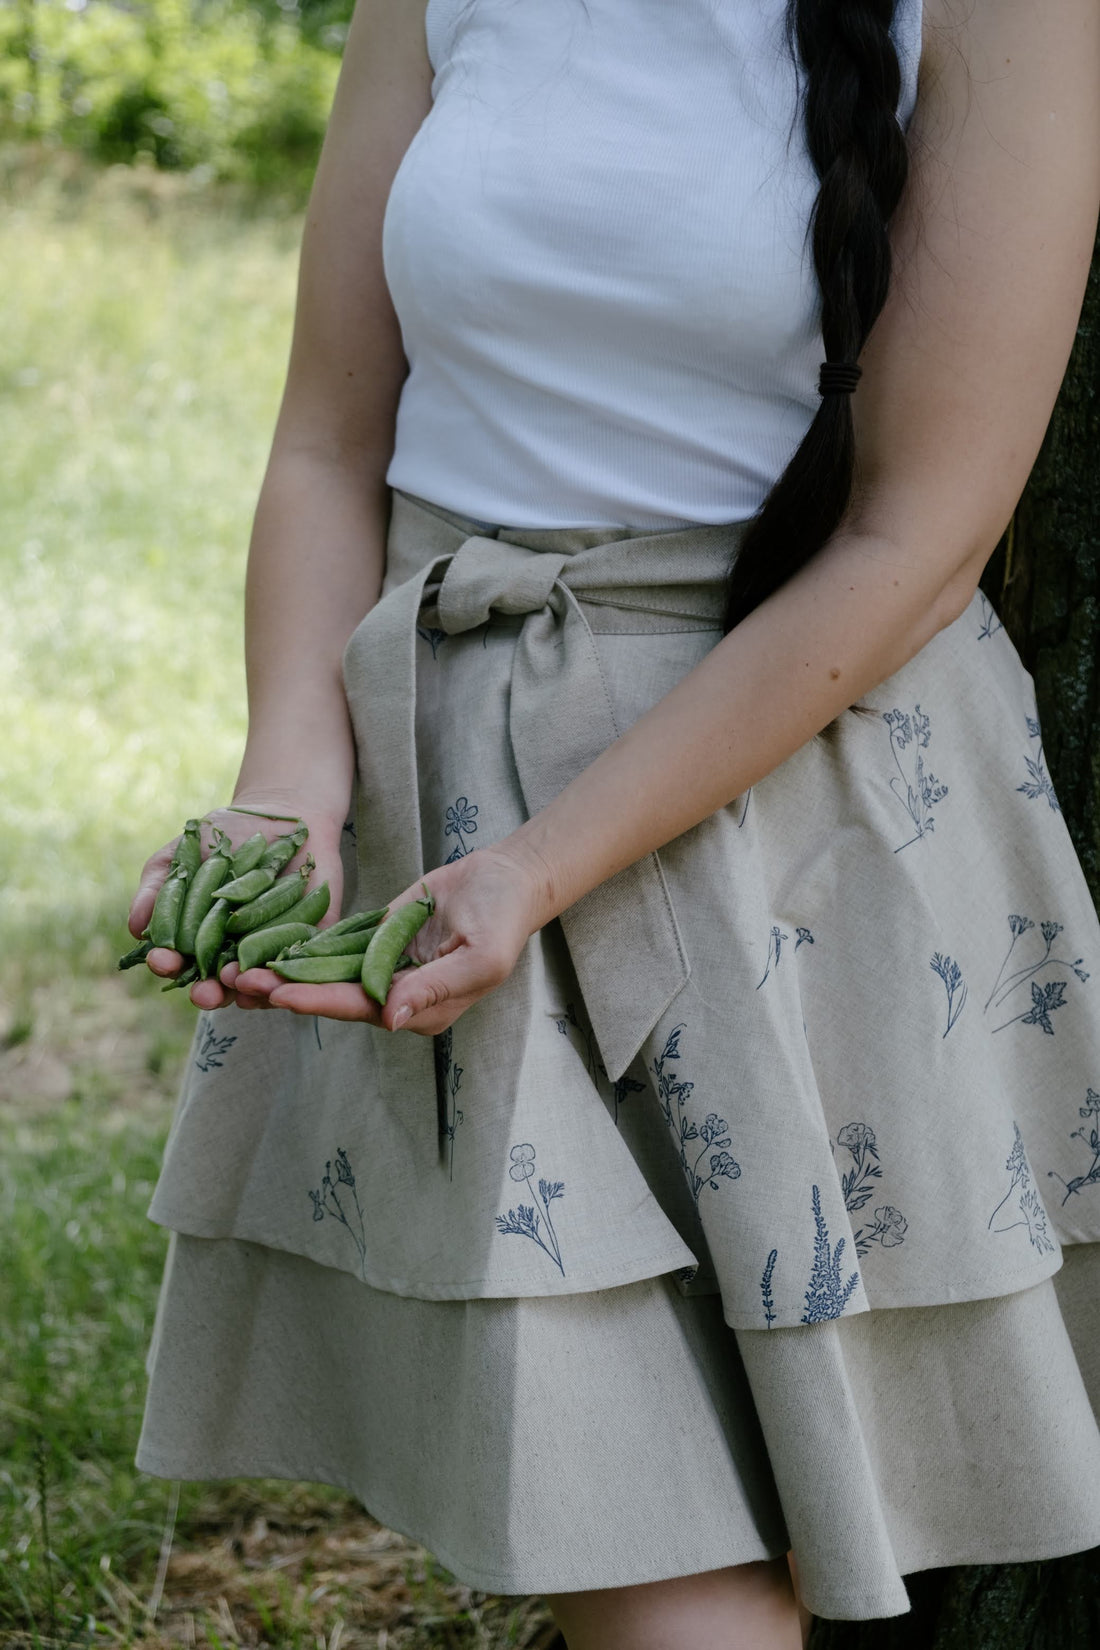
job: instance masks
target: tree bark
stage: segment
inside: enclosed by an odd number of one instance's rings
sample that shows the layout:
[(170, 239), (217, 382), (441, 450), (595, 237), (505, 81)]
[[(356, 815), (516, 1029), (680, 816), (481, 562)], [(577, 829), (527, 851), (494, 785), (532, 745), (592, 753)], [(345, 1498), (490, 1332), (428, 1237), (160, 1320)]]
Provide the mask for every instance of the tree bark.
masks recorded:
[[(1099, 241), (1073, 353), (1044, 443), (1010, 527), (980, 582), (1035, 681), (1045, 762), (1095, 902), (1100, 909), (1100, 245)], [(962, 1567), (924, 1572), (907, 1579), (913, 1607), (908, 1615), (879, 1623), (814, 1622), (810, 1650), (1093, 1650), (1100, 1642), (1100, 1549), (1043, 1563)]]

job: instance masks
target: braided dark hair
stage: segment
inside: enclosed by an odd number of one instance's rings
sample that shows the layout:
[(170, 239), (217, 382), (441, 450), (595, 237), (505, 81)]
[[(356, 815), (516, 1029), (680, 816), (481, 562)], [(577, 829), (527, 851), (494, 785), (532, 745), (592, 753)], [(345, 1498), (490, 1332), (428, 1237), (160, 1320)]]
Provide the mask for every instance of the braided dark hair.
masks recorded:
[[(807, 146), (821, 184), (809, 226), (821, 296), (821, 325), (827, 362), (855, 362), (886, 300), (892, 271), (887, 228), (908, 176), (908, 150), (896, 113), (901, 85), (899, 60), (889, 32), (897, 0), (788, 0), (787, 43), (801, 61), (805, 79), (804, 124)], [(826, 394), (805, 437), (748, 528), (730, 573), (727, 632), (810, 559), (836, 530), (850, 501), (854, 475), (854, 434), (849, 395)]]

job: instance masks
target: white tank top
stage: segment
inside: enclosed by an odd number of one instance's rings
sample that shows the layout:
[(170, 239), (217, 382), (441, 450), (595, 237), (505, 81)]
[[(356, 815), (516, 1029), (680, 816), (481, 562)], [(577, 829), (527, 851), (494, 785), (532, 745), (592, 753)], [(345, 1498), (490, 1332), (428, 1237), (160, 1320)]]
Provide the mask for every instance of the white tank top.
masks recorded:
[[(383, 260), (410, 367), (399, 404), (389, 484), (482, 521), (529, 527), (628, 525), (654, 530), (743, 519), (753, 514), (801, 440), (817, 407), (820, 296), (806, 234), (818, 184), (804, 142), (800, 101), (802, 78), (786, 50), (784, 0), (428, 0), (426, 26), (434, 102), (394, 177), (383, 221)], [(906, 126), (915, 104), (922, 0), (899, 0), (893, 32), (904, 76), (898, 118)]]

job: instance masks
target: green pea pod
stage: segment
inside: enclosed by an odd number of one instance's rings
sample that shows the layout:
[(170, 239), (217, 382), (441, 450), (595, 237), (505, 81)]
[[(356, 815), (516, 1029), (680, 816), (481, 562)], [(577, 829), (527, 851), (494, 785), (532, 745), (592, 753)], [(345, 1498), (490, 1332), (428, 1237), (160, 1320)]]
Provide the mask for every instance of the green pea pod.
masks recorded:
[(294, 922), (289, 924), (280, 922), (274, 926), (262, 929), (242, 937), (237, 950), (237, 960), (242, 973), (251, 968), (261, 966), (278, 956), (282, 951), (293, 946), (298, 942), (309, 940), (316, 931), (312, 925)]
[(218, 843), (190, 880), (176, 934), (175, 948), (185, 955), (194, 955), (199, 927), (216, 898), (218, 889), (228, 879), (231, 855), (231, 848), (224, 833), (220, 833)]
[(201, 822), (193, 817), (185, 822), (184, 830), (173, 854), (169, 870), (183, 869), (193, 876), (202, 861)]
[(268, 846), (268, 840), (262, 831), (257, 831), (253, 836), (247, 839), (234, 852), (231, 863), (231, 877), (236, 879), (258, 866)]
[(294, 946), (291, 955), (296, 956), (363, 955), (376, 928), (372, 927), (355, 932), (333, 933), (332, 929), (326, 929)]
[(312, 858), (308, 858), (300, 870), (292, 875), (280, 879), (253, 900), (236, 908), (227, 925), (227, 934), (240, 936), (271, 925), (276, 919), (301, 920), (296, 916), (292, 918), (287, 914), (302, 901), (303, 891), (315, 866)]
[(201, 978), (205, 979), (210, 976), (222, 945), (229, 916), (232, 908), (219, 894), (200, 924), (196, 937), (194, 949), (195, 960)]
[(224, 884), (218, 891), (218, 897), (237, 905), (249, 902), (274, 884), (278, 873), (272, 868), (254, 868)]
[(274, 868), (278, 874), (285, 868), (305, 843), (308, 837), (308, 828), (303, 824), (296, 828), (294, 832), (274, 838), (265, 850), (258, 862), (261, 868)]
[(153, 947), (152, 939), (144, 938), (135, 947), (118, 961), (118, 970), (124, 970), (136, 966), (145, 960), (149, 952)]
[(313, 925), (318, 924), (327, 912), (330, 901), (330, 890), (327, 881), (308, 891), (293, 907), (285, 913), (283, 920), (307, 923)]
[(218, 978), (223, 968), (230, 962), (237, 960), (238, 952), (238, 947), (235, 941), (227, 940), (223, 942), (212, 973), (214, 978)]
[(186, 987), (199, 979), (199, 973), (197, 967), (192, 965), (162, 986), (162, 992)]
[(325, 936), (331, 936), (347, 933), (357, 933), (364, 929), (373, 929), (388, 915), (389, 906), (374, 910), (350, 915), (325, 928)]
[(181, 923), (181, 916), (189, 883), (192, 879), (187, 871), (181, 867), (170, 873), (158, 892), (145, 934), (152, 946), (175, 948)]
[(362, 959), (359, 954), (343, 956), (303, 957), (273, 961), (270, 965), (273, 971), (289, 982), (296, 983), (321, 983), (354, 982), (359, 980)]
[(383, 1006), (401, 954), (435, 909), (434, 899), (423, 883), (426, 897), (413, 900), (400, 907), (384, 920), (375, 931), (362, 958), (361, 982), (366, 993)]

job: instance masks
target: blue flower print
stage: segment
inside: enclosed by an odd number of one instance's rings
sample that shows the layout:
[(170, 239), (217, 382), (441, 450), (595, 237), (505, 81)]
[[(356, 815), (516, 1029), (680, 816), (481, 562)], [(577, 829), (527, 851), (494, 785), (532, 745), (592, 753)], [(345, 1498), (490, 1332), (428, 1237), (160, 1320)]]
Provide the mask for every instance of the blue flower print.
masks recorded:
[(967, 998), (967, 987), (964, 981), (959, 964), (949, 956), (938, 951), (933, 953), (929, 966), (942, 980), (947, 996), (947, 1012), (946, 1025), (941, 1037), (946, 1038), (958, 1019)]
[(645, 1085), (628, 1076), (624, 1075), (615, 1081), (613, 1086), (614, 1108), (614, 1120), (617, 1126), (620, 1105), (629, 1094), (644, 1091)]
[[(338, 1147), (336, 1154), (336, 1178), (332, 1178), (332, 1162), (327, 1160), (321, 1186), (318, 1190), (311, 1189), (308, 1194), (313, 1204), (312, 1218), (315, 1222), (323, 1220), (326, 1215), (336, 1220), (345, 1227), (354, 1242), (360, 1263), (360, 1276), (365, 1279), (366, 1244), (363, 1217), (357, 1194), (355, 1177), (346, 1151)], [(345, 1204), (349, 1193), (354, 1204), (355, 1224), (349, 1219)], [(346, 1188), (341, 1203), (340, 1187)]]
[(1011, 995), (1025, 985), (1030, 984), (1030, 1007), (1011, 1015), (992, 1029), (999, 1031), (1016, 1022), (1039, 1026), (1045, 1034), (1053, 1036), (1056, 1032), (1050, 1016), (1066, 1003), (1065, 993), (1069, 983), (1067, 979), (1040, 982), (1034, 978), (1044, 967), (1068, 968), (1082, 984), (1090, 978), (1081, 957), (1072, 960), (1054, 955), (1052, 948), (1064, 925), (1050, 920), (1041, 922), (1038, 928), (1044, 943), (1043, 954), (1036, 959), (1007, 973), (1014, 948), (1021, 937), (1035, 929), (1034, 921), (1022, 914), (1014, 913), (1008, 917), (1012, 937), (982, 1014), (992, 1007), (999, 1010)]
[(464, 1121), (464, 1114), (456, 1104), (464, 1069), (453, 1061), (453, 1026), (433, 1038), (434, 1062), (440, 1142), (449, 1141), (449, 1179), (453, 1181), (454, 1147), (457, 1127)]
[[(1054, 1252), (1055, 1245), (1050, 1235), (1046, 1213), (1036, 1189), (1019, 1127), (1014, 1123), (1014, 1142), (1005, 1166), (1011, 1178), (1009, 1188), (989, 1217), (988, 1230), (998, 1234), (1022, 1227), (1026, 1228), (1030, 1243), (1039, 1253)], [(1016, 1205), (1015, 1209), (1005, 1211), (1005, 1205), (1014, 1197)], [(1000, 1216), (1001, 1224), (993, 1225)], [(1014, 1214), (1019, 1216), (1015, 1219), (1008, 1218)]]
[(594, 1083), (598, 1083), (598, 1076), (606, 1077), (606, 1068), (600, 1057), (594, 1035), (591, 1030), (582, 1026), (573, 1003), (569, 1001), (561, 1012), (554, 1015), (556, 1025), (559, 1033), (569, 1039), (571, 1027), (578, 1033), (586, 1071)]
[[(881, 1179), (882, 1173), (875, 1134), (868, 1123), (856, 1121), (845, 1125), (838, 1131), (837, 1145), (847, 1150), (853, 1159), (853, 1167), (843, 1174), (841, 1185), (846, 1209), (849, 1214), (858, 1213), (871, 1200), (876, 1188), (870, 1183)], [(884, 1248), (893, 1248), (903, 1242), (907, 1231), (907, 1220), (897, 1209), (889, 1204), (875, 1209), (873, 1222), (854, 1231), (853, 1236), (857, 1258), (865, 1256), (875, 1242)]]
[(447, 633), (438, 628), (417, 625), (417, 635), (430, 646), (433, 660), (436, 659), (439, 645), (447, 639)]
[(1025, 717), (1029, 738), (1038, 741), (1034, 757), (1026, 755), (1024, 759), (1029, 778), (1024, 782), (1015, 789), (1033, 801), (1044, 796), (1052, 812), (1062, 812), (1052, 781), (1044, 766), (1044, 756), (1039, 721), (1037, 717)]
[[(898, 772), (889, 781), (891, 790), (907, 812), (914, 827), (914, 834), (893, 850), (895, 854), (934, 831), (935, 817), (931, 809), (948, 795), (948, 787), (937, 780), (930, 770), (926, 770), (921, 752), (930, 744), (931, 726), (929, 717), (917, 703), (911, 716), (897, 707), (881, 715), (888, 727), (891, 749)], [(904, 763), (901, 755), (912, 746), (912, 750)]]
[(1092, 1161), (1087, 1172), (1068, 1181), (1054, 1171), (1047, 1171), (1050, 1177), (1059, 1180), (1065, 1189), (1065, 1195), (1062, 1200), (1063, 1206), (1072, 1195), (1080, 1194), (1084, 1188), (1100, 1184), (1100, 1129), (1097, 1124), (1100, 1117), (1100, 1093), (1088, 1086), (1086, 1093), (1086, 1104), (1079, 1109), (1079, 1115), (1084, 1121), (1081, 1127), (1071, 1132), (1070, 1139), (1078, 1138), (1092, 1154)]
[(213, 1025), (208, 1021), (204, 1021), (200, 1045), (194, 1061), (197, 1068), (203, 1073), (222, 1066), (223, 1058), (237, 1041), (236, 1035), (217, 1037)]
[(977, 633), (977, 640), (989, 638), (1004, 628), (1003, 623), (997, 615), (984, 591), (979, 591), (982, 620), (982, 624)]
[[(564, 1183), (539, 1179), (538, 1190), (545, 1218), (545, 1234), (540, 1228), (540, 1216), (533, 1206), (520, 1205), (514, 1209), (509, 1209), (507, 1215), (498, 1215), (494, 1217), (498, 1233), (526, 1237), (535, 1242), (549, 1257), (564, 1276), (565, 1271), (559, 1244), (550, 1214), (550, 1204), (563, 1196)], [(527, 1183), (535, 1172), (535, 1147), (529, 1143), (520, 1143), (511, 1147), (509, 1175), (516, 1182)]]
[(850, 1274), (846, 1281), (841, 1280), (841, 1269), (846, 1240), (841, 1236), (833, 1249), (821, 1207), (820, 1189), (816, 1184), (812, 1188), (812, 1203), (815, 1227), (814, 1261), (805, 1296), (805, 1307), (800, 1323), (815, 1324), (840, 1317), (861, 1280), (858, 1270)]
[(468, 797), (460, 796), (453, 806), (446, 809), (445, 836), (454, 835), (457, 839), (455, 848), (445, 862), (451, 863), (465, 856), (472, 851), (463, 840), (464, 836), (477, 832), (477, 817), (479, 810), (477, 806), (468, 802)]
[(770, 931), (767, 960), (766, 966), (763, 974), (755, 989), (759, 989), (766, 981), (774, 967), (778, 968), (783, 942), (788, 939), (789, 935), (782, 931), (778, 925), (773, 925)]
[(761, 1281), (761, 1291), (764, 1315), (766, 1327), (770, 1329), (776, 1320), (777, 1315), (774, 1308), (774, 1301), (772, 1293), (772, 1279), (779, 1252), (773, 1248), (768, 1255)]
[[(784, 942), (790, 938), (778, 925), (773, 925), (769, 936), (767, 961), (764, 972), (755, 989), (760, 989), (764, 984), (773, 970), (778, 968)], [(795, 953), (803, 943), (814, 944), (814, 938), (810, 928), (803, 926), (796, 926)]]
[[(658, 1096), (665, 1119), (677, 1139), (680, 1161), (697, 1209), (702, 1189), (707, 1188), (718, 1192), (721, 1179), (735, 1180), (741, 1177), (741, 1165), (724, 1149), (731, 1145), (727, 1122), (713, 1112), (707, 1114), (701, 1128), (685, 1115), (685, 1105), (695, 1086), (691, 1081), (681, 1081), (670, 1065), (681, 1058), (679, 1039), (686, 1026), (679, 1024), (669, 1035), (660, 1056), (652, 1061), (652, 1070), (656, 1079)], [(688, 1161), (687, 1144), (697, 1140), (702, 1140), (702, 1146), (692, 1161)], [(700, 1170), (703, 1158), (708, 1157), (708, 1166)]]

